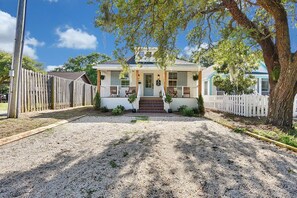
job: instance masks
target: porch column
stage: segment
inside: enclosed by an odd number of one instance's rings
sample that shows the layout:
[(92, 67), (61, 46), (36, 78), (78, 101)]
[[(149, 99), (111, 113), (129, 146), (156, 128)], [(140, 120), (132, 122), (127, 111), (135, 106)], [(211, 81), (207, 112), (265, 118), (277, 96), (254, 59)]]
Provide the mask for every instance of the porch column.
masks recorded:
[(135, 80), (136, 84), (136, 96), (138, 93), (138, 86), (139, 78), (138, 80), (139, 70), (136, 70), (135, 74), (135, 78), (136, 82)]
[(164, 80), (163, 85), (165, 93), (167, 93), (167, 72), (168, 71), (164, 70)]
[(202, 96), (202, 71), (201, 69), (198, 73), (198, 98), (201, 93)]
[(97, 91), (100, 95), (101, 80), (101, 71), (99, 70), (97, 70)]

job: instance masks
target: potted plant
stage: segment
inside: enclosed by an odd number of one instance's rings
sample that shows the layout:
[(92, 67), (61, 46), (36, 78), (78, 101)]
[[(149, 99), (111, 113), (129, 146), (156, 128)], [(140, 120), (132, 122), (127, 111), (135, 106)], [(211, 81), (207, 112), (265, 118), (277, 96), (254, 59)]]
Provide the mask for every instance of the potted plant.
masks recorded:
[(198, 74), (194, 74), (193, 77), (193, 81), (197, 81), (198, 79)]
[(136, 113), (136, 109), (134, 108), (133, 104), (135, 101), (137, 97), (137, 95), (136, 94), (132, 94), (128, 96), (128, 101), (132, 106), (132, 112), (135, 113)]
[(159, 97), (162, 98), (162, 91), (159, 91)]
[(172, 113), (172, 109), (170, 108), (170, 104), (171, 104), (173, 100), (171, 95), (167, 93), (165, 98), (165, 102), (169, 104), (169, 106), (168, 113)]

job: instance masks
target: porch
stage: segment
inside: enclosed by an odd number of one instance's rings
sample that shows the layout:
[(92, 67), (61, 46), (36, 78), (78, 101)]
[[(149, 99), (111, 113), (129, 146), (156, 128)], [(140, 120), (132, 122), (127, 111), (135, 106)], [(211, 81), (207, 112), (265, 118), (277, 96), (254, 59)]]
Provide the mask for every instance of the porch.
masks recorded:
[(201, 83), (199, 86), (199, 80), (193, 79), (193, 75), (202, 74), (198, 71), (175, 71), (153, 70), (131, 70), (124, 78), (120, 78), (120, 70), (114, 70), (110, 71), (104, 70), (98, 70), (98, 76), (103, 77), (100, 81), (101, 83), (98, 89), (100, 92), (102, 106), (106, 106), (107, 108), (112, 109), (121, 104), (126, 109), (131, 109), (132, 105), (127, 100), (128, 96), (132, 94), (136, 94), (137, 98), (133, 105), (135, 109), (139, 110), (139, 104), (141, 99), (150, 98), (160, 98), (163, 102), (165, 111), (169, 110), (169, 105), (164, 102), (165, 97), (165, 93), (171, 94), (173, 101), (170, 105), (170, 107), (174, 112), (182, 105), (186, 105), (193, 108), (197, 106), (197, 101), (198, 93), (201, 93)]

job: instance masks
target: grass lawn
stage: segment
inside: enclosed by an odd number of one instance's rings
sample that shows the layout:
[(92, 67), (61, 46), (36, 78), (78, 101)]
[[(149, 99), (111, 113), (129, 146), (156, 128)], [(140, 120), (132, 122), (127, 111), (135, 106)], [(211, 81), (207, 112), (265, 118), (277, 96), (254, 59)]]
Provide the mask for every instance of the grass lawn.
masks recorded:
[(102, 113), (102, 112), (93, 110), (93, 107), (83, 107), (79, 108), (64, 110), (55, 110), (57, 111), (52, 110), (41, 112), (36, 112), (24, 113), (20, 115), (20, 118), (16, 119), (8, 119), (4, 116), (0, 117), (0, 139), (6, 137), (7, 137), (23, 132), (34, 129), (40, 127), (55, 123), (56, 122), (74, 117), (84, 115), (90, 115), (88, 116), (97, 115), (103, 115), (101, 116), (111, 115), (111, 112)]
[(0, 103), (0, 111), (7, 111), (8, 105), (8, 103)]
[(297, 123), (294, 123), (294, 128), (289, 130), (284, 131), (283, 129), (278, 128), (274, 126), (265, 124), (265, 118), (259, 118), (255, 117), (249, 118), (235, 115), (226, 113), (207, 111), (205, 115), (205, 117), (218, 121), (220, 123), (231, 125), (236, 127), (235, 132), (241, 132), (245, 130), (248, 130), (254, 133), (265, 137), (270, 139), (275, 140), (294, 147), (297, 147)]

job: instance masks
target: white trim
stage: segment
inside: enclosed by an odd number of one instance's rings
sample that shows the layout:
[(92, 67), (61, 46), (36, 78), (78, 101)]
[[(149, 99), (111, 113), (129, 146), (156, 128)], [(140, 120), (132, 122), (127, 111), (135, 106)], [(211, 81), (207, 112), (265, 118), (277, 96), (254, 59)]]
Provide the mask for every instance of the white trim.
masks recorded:
[[(198, 71), (202, 68), (201, 67), (195, 64), (178, 64), (167, 68), (166, 71)], [(141, 66), (143, 67), (139, 67), (139, 65), (131, 64), (130, 66), (130, 70), (162, 70), (161, 68), (154, 64), (145, 64)], [(101, 70), (122, 70), (122, 66), (118, 64), (99, 64), (101, 65), (93, 66), (94, 69)]]

